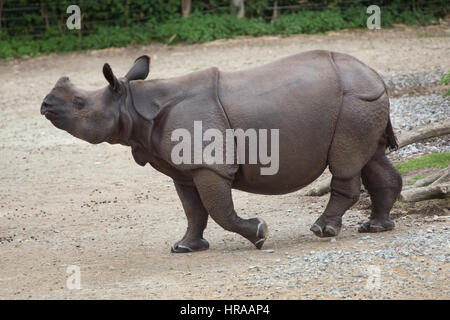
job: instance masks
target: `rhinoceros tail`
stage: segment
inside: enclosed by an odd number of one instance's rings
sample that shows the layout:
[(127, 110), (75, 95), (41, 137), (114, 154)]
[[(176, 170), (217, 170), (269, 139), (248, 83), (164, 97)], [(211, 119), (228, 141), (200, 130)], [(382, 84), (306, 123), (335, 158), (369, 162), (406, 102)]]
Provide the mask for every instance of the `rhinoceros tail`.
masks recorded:
[[(399, 147), (397, 138), (394, 133), (390, 117), (389, 116), (387, 125), (385, 130), (385, 134), (387, 142), (386, 147), (390, 149), (391, 150), (397, 150)], [(386, 84), (381, 76), (379, 76), (382, 82), (385, 89), (386, 94), (388, 94), (388, 88)], [(388, 104), (390, 104), (389, 101), (388, 99)]]
[(397, 150), (399, 146), (398, 147), (398, 142), (394, 132), (393, 129), (390, 118), (389, 118), (385, 132), (387, 143), (387, 147), (391, 150)]

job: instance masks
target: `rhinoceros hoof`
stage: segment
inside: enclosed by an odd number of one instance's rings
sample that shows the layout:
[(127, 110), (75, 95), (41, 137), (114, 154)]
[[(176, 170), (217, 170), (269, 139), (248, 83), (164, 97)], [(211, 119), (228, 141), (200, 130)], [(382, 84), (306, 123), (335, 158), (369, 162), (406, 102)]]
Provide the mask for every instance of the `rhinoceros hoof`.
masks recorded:
[(327, 237), (336, 237), (339, 233), (341, 229), (342, 223), (342, 218), (339, 216), (332, 217), (321, 215), (315, 222), (310, 229), (315, 235), (322, 238)]
[(266, 222), (262, 219), (258, 219), (259, 221), (259, 225), (258, 223), (256, 235), (257, 239), (255, 242), (253, 242), (255, 246), (257, 249), (261, 249), (267, 237), (268, 233), (268, 227)]
[(174, 244), (171, 248), (171, 252), (174, 253), (187, 253), (191, 252), (207, 250), (209, 247), (209, 245), (208, 241), (202, 238), (197, 240), (186, 242), (180, 241)]
[(372, 219), (360, 225), (358, 229), (358, 232), (363, 233), (371, 233), (387, 231), (394, 229), (395, 225), (395, 224), (392, 220), (386, 219), (387, 220), (378, 221), (374, 219)]
[(317, 224), (313, 224), (313, 225), (310, 229), (315, 235), (322, 238), (325, 237), (334, 237), (338, 235), (340, 231), (340, 229), (330, 225), (325, 225), (323, 228)]

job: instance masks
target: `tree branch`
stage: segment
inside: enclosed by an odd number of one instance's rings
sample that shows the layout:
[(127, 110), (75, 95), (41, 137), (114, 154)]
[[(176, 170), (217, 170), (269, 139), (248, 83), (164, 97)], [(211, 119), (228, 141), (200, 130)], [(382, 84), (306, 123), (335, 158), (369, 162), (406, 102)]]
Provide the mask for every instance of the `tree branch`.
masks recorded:
[[(450, 133), (450, 120), (445, 120), (444, 122), (435, 124), (420, 126), (416, 128), (410, 132), (405, 133), (400, 136), (398, 140), (399, 149), (411, 144), (427, 139), (431, 138), (445, 135)], [(386, 154), (393, 152), (391, 151), (387, 151)]]

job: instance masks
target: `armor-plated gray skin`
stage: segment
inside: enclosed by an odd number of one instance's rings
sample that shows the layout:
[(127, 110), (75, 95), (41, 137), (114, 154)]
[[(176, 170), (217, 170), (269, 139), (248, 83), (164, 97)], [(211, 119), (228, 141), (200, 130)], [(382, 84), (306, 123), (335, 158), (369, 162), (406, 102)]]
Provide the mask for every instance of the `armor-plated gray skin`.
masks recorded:
[[(66, 77), (60, 79), (41, 104), (41, 113), (57, 127), (91, 143), (109, 142), (130, 146), (136, 163), (143, 166), (149, 163), (156, 169), (172, 178), (188, 220), (188, 228), (183, 238), (172, 246), (172, 252), (189, 252), (207, 249), (210, 244), (202, 237), (209, 215), (224, 229), (241, 234), (260, 249), (267, 236), (267, 225), (261, 218), (242, 219), (235, 212), (231, 195), (232, 188), (259, 194), (282, 194), (297, 190), (311, 183), (329, 166), (332, 176), (330, 200), (324, 212), (310, 228), (319, 237), (336, 236), (340, 231), (343, 215), (359, 198), (361, 178), (372, 199), (372, 213), (369, 221), (360, 226), (359, 232), (376, 232), (390, 230), (395, 226), (389, 218), (389, 213), (402, 187), (401, 177), (385, 156), (385, 149), (397, 147), (389, 116), (389, 100), (384, 83), (377, 73), (353, 57), (344, 54), (325, 51), (311, 51), (284, 58), (263, 66), (236, 72), (220, 72), (216, 67), (170, 79), (144, 81), (149, 72), (150, 57), (139, 57), (125, 77), (117, 80), (108, 64), (104, 64), (103, 73), (110, 86), (90, 92), (75, 88)], [(279, 171), (273, 175), (261, 175), (262, 164), (186, 164), (175, 164), (171, 158), (172, 148), (180, 142), (171, 140), (173, 130), (183, 128), (194, 136), (194, 121), (202, 121), (203, 131), (216, 128), (225, 135), (226, 129), (279, 129)], [(203, 148), (210, 143), (203, 141)]]

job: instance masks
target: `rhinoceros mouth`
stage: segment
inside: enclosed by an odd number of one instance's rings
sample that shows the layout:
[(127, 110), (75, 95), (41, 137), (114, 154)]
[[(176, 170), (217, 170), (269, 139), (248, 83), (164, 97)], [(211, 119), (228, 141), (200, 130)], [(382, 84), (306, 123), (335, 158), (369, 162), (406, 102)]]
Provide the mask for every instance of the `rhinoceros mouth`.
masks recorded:
[(58, 113), (54, 112), (56, 111), (48, 110), (44, 110), (46, 111), (42, 111), (41, 114), (45, 116), (48, 120), (54, 120), (58, 118)]

